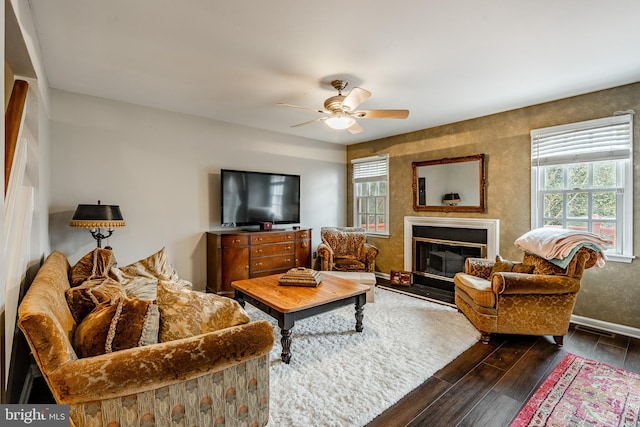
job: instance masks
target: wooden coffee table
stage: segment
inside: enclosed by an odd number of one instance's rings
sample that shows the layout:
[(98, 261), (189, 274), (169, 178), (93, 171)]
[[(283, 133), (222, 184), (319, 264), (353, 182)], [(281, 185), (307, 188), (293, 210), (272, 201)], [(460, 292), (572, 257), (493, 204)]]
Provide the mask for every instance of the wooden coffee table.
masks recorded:
[(349, 280), (325, 274), (322, 275), (322, 281), (317, 287), (285, 286), (278, 285), (281, 274), (267, 276), (243, 280), (233, 281), (231, 285), (234, 289), (236, 300), (244, 307), (245, 301), (278, 320), (278, 324), (281, 330), (282, 361), (288, 364), (291, 358), (291, 332), (296, 320), (302, 319), (340, 307), (350, 304), (355, 304), (356, 332), (363, 332), (363, 309), (366, 302), (366, 293), (370, 287)]

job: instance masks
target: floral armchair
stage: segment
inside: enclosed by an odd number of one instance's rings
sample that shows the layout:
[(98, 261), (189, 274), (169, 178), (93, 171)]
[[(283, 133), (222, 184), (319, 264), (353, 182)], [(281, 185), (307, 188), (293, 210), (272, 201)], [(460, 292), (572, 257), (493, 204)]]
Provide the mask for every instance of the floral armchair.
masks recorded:
[(374, 246), (366, 242), (366, 234), (364, 228), (352, 227), (323, 227), (321, 230), (321, 242), (317, 249), (321, 264), (320, 269), (324, 271), (371, 272), (375, 272), (375, 259), (378, 253), (378, 249)]
[(552, 336), (559, 347), (563, 344), (563, 337), (568, 331), (571, 316), (584, 270), (596, 264), (598, 256), (593, 249), (583, 247), (578, 250), (565, 269), (543, 258), (526, 252), (522, 264), (504, 260), (498, 255), (495, 260), (472, 258), (465, 260), (465, 273), (457, 273), (454, 278), (455, 290), (455, 302), (457, 306), (481, 333), (481, 342), (488, 343), (491, 333)]

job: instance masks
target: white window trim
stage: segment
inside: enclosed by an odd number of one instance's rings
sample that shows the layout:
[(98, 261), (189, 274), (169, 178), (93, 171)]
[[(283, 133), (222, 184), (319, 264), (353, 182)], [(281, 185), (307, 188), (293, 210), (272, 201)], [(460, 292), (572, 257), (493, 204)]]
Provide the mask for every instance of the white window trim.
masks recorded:
[[(536, 136), (545, 133), (578, 130), (610, 123), (619, 123), (625, 121), (631, 122), (631, 145), (628, 158), (624, 163), (624, 186), (622, 190), (627, 192), (622, 209), (622, 231), (616, 235), (622, 240), (622, 253), (613, 253), (609, 251), (604, 251), (607, 261), (630, 263), (635, 257), (633, 253), (633, 147), (634, 143), (633, 130), (633, 112), (606, 118), (574, 123), (535, 130), (531, 130), (532, 152), (531, 179), (531, 229), (540, 227), (539, 220), (542, 217), (539, 212), (542, 207), (539, 191), (540, 187), (540, 179), (539, 168), (546, 165), (536, 163), (533, 159), (533, 141)], [(580, 163), (580, 158), (575, 161), (563, 161), (556, 164), (569, 163)], [(585, 163), (590, 159), (584, 159)]]
[[(388, 164), (389, 158), (388, 154), (381, 154), (379, 155), (371, 156), (351, 160), (352, 168), (354, 164), (374, 161), (385, 160), (387, 161), (386, 179), (387, 185), (387, 193), (385, 203), (385, 217), (386, 219), (384, 232), (366, 230), (366, 234), (374, 236), (388, 237), (390, 225), (389, 210), (390, 189), (389, 184), (389, 166)], [(353, 213), (352, 218), (353, 224), (357, 224), (358, 222), (357, 198), (355, 192), (355, 180), (352, 175), (351, 179), (353, 206)]]

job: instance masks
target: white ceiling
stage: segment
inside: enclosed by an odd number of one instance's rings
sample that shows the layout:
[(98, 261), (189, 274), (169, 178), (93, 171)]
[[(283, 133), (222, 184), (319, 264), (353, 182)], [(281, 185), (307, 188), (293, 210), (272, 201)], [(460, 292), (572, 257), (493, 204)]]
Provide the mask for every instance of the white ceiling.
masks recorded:
[[(408, 132), (634, 82), (640, 81), (640, 0), (500, 0), (429, 1), (425, 0), (324, 0), (316, 3), (302, 0), (182, 0), (30, 0), (50, 87), (190, 114), (345, 145)], [(347, 79), (351, 85), (366, 88), (374, 94), (359, 107), (365, 109), (410, 109), (407, 120), (359, 119), (364, 131), (358, 135), (332, 130), (320, 122), (293, 129), (291, 125), (321, 117), (318, 112), (274, 106), (281, 102), (321, 109), (325, 99), (338, 93), (328, 84), (335, 78)]]

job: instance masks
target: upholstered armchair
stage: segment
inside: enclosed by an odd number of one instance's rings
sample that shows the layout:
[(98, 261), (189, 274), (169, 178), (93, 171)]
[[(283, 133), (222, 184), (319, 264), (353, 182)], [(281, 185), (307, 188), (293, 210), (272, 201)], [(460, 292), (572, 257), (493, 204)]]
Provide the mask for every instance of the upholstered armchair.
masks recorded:
[(522, 264), (503, 260), (499, 256), (494, 260), (471, 258), (466, 259), (464, 273), (457, 273), (454, 278), (455, 290), (455, 302), (458, 308), (481, 333), (481, 342), (488, 343), (491, 333), (552, 336), (557, 345), (563, 345), (563, 337), (568, 331), (571, 316), (584, 270), (597, 264), (597, 252), (590, 248), (582, 247), (573, 256), (566, 268), (561, 267), (533, 254), (525, 253)]
[(321, 242), (317, 249), (318, 255), (320, 259), (320, 269), (324, 271), (334, 271), (375, 272), (375, 259), (378, 253), (378, 249), (374, 246), (366, 242), (366, 234), (364, 228), (352, 227), (323, 227), (321, 230)]

